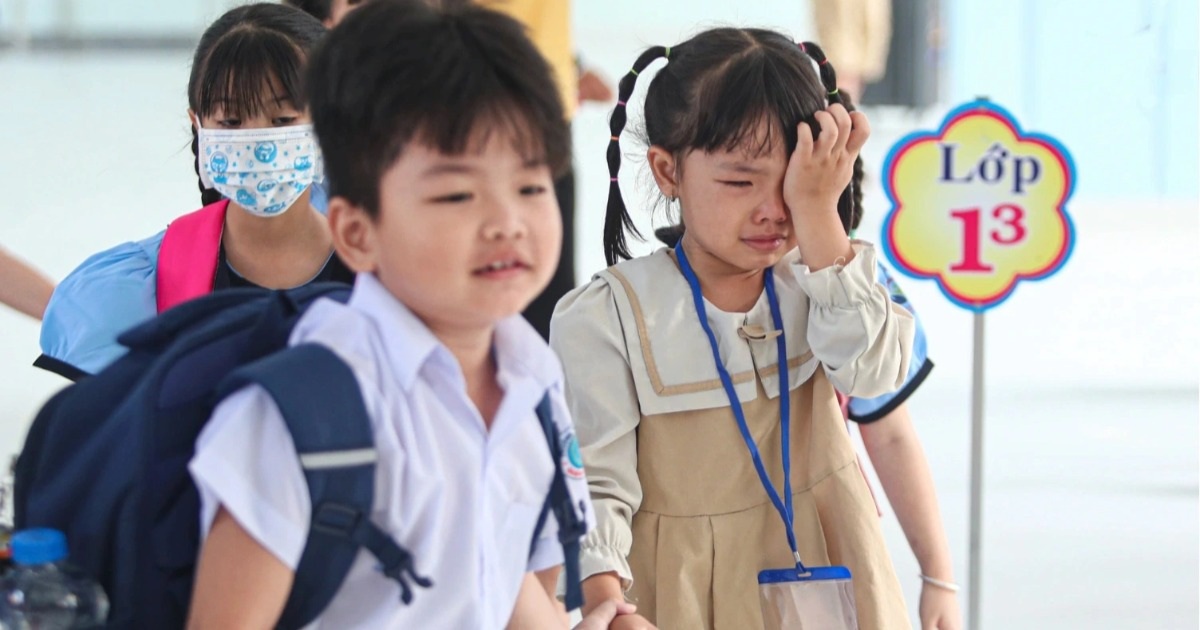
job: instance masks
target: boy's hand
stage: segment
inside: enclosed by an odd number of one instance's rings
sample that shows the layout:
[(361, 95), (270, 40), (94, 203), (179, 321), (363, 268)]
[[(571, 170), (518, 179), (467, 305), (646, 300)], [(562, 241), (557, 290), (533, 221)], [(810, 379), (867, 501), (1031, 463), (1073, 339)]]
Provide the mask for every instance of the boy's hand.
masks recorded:
[(609, 626), (610, 630), (657, 630), (656, 627), (643, 617), (636, 614), (619, 615)]
[(837, 201), (851, 180), (854, 162), (870, 134), (870, 128), (866, 116), (860, 112), (848, 112), (842, 104), (833, 104), (827, 110), (816, 112), (814, 119), (820, 130), (814, 142), (812, 127), (805, 121), (798, 125), (797, 145), (789, 161), (783, 184), (784, 199), (795, 220), (799, 214), (813, 216), (831, 212), (835, 214)]
[(573, 630), (607, 630), (614, 619), (624, 615), (632, 615), (636, 609), (635, 605), (625, 602), (611, 599), (604, 602), (595, 608), (575, 626)]

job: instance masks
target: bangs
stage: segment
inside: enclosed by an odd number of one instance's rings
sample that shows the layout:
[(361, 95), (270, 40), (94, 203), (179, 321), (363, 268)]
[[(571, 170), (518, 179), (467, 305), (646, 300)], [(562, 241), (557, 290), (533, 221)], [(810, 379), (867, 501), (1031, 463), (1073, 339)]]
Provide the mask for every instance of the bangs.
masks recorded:
[(812, 116), (827, 106), (824, 94), (812, 86), (821, 84), (809, 62), (798, 64), (777, 58), (775, 52), (757, 48), (732, 60), (701, 87), (698, 97), (697, 119), (692, 137), (685, 140), (684, 146), (709, 152), (718, 150), (741, 151), (754, 158), (772, 152), (782, 134), (784, 149), (789, 156), (797, 144), (797, 125), (803, 121), (809, 121), (816, 131)]
[[(548, 164), (556, 176), (563, 170), (560, 166), (566, 162), (565, 149), (553, 151), (558, 154), (553, 156), (547, 144), (553, 142), (554, 132), (535, 120), (528, 105), (520, 104), (510, 98), (489, 101), (477, 99), (461, 104), (461, 108), (451, 107), (431, 112), (410, 122), (412, 140), (446, 155), (458, 156), (468, 153), (481, 153), (497, 134), (500, 140), (508, 142), (526, 164)], [(396, 154), (405, 142), (397, 136)]]
[(238, 118), (249, 118), (266, 112), (278, 102), (289, 101), (297, 108), (304, 109), (305, 103), (302, 82), (305, 55), (298, 46), (279, 33), (261, 29), (242, 28), (231, 31), (216, 43), (198, 75), (196, 93), (192, 95), (192, 108), (199, 116), (209, 116), (219, 108), (227, 115)]
[[(379, 75), (392, 80), (375, 89), (375, 109), (386, 130), (385, 164), (393, 164), (409, 141), (416, 141), (445, 155), (456, 156), (483, 150), (493, 138), (509, 142), (525, 162), (546, 163), (557, 177), (568, 170), (570, 162), (570, 133), (550, 70), (535, 48), (524, 37), (519, 23), (472, 7), (468, 2), (453, 10), (462, 11), (460, 18), (436, 19), (423, 30), (424, 37), (437, 42), (437, 46), (402, 46), (391, 44), (397, 54), (366, 50), (353, 66), (378, 65)], [(397, 12), (412, 12), (411, 8), (396, 7)], [(380, 34), (391, 39), (400, 35)]]
[(516, 20), (464, 0), (435, 4), (412, 0), (405, 2), (366, 2), (351, 14), (317, 47), (307, 72), (313, 122), (324, 156), (330, 196), (342, 197), (377, 217), (380, 210), (380, 181), (412, 141), (446, 156), (463, 156), (485, 150), (490, 142), (508, 142), (525, 163), (546, 164), (556, 178), (570, 169), (570, 131), (551, 69)]

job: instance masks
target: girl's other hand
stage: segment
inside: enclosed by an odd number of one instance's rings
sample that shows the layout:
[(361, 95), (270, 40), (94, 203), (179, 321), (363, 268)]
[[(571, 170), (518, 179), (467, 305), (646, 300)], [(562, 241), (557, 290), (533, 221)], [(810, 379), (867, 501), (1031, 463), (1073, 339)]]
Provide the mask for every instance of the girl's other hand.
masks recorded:
[(922, 630), (961, 630), (962, 626), (961, 615), (956, 593), (926, 583), (922, 589), (919, 606), (919, 614)]

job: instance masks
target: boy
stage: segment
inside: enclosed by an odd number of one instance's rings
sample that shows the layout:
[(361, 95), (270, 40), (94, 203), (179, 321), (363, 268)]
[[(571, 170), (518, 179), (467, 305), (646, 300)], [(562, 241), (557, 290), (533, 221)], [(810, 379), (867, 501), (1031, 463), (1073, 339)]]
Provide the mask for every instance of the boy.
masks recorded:
[[(395, 582), (380, 574), (367, 554), (361, 553), (338, 594), (319, 619), (320, 627), (410, 627), (435, 628), (566, 627), (565, 618), (552, 595), (563, 558), (553, 517), (534, 535), (554, 467), (534, 409), (548, 391), (565, 456), (561, 464), (580, 515), (593, 524), (587, 488), (562, 393), (562, 374), (557, 359), (520, 313), (545, 287), (556, 267), (562, 233), (552, 182), (569, 161), (569, 133), (550, 70), (514, 20), (459, 0), (432, 6), (416, 0), (376, 0), (351, 13), (313, 54), (308, 73), (309, 107), (325, 159), (330, 196), (329, 219), (337, 252), (358, 275), (349, 303), (318, 302), (299, 321), (289, 343), (322, 343), (352, 367), (374, 427), (377, 457), (374, 522), (413, 554), (417, 572), (433, 581), (405, 606)], [(253, 385), (222, 401), (205, 429), (190, 467), (201, 493), (203, 541), (189, 626), (196, 628), (269, 627), (280, 617), (306, 537), (312, 508), (300, 462), (274, 402)], [(601, 615), (629, 612), (613, 603)], [(593, 618), (584, 622), (603, 628), (607, 621)]]

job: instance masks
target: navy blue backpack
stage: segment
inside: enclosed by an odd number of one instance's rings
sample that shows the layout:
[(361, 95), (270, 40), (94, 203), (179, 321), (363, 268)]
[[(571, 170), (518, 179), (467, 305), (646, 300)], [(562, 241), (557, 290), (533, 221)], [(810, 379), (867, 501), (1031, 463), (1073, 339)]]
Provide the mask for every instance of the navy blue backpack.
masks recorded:
[[(261, 385), (275, 400), (287, 424), (306, 475), (313, 507), (311, 529), (279, 627), (300, 628), (317, 618), (336, 593), (361, 548), (375, 555), (383, 573), (398, 583), (405, 604), (414, 597), (413, 586), (434, 586), (417, 572), (417, 560), (369, 520), (374, 495), (375, 455), (372, 430), (353, 372), (329, 350), (316, 344), (286, 346), (293, 327), (306, 308), (320, 297), (346, 301), (351, 289), (341, 284), (321, 284), (285, 292), (233, 288), (188, 302), (124, 333), (119, 340), (130, 351), (107, 368), (60, 391), (42, 408), (30, 429), (16, 467), (14, 494), (16, 528), (53, 527), (67, 533), (71, 562), (101, 582), (112, 604), (107, 628), (182, 628), (186, 622), (200, 542), (199, 496), (187, 469), (197, 438), (219, 400), (251, 382)], [(562, 453), (547, 399), (537, 410), (556, 468), (537, 531), (552, 512), (558, 521), (565, 557), (569, 608), (578, 607), (582, 598), (579, 586), (578, 543), (586, 527), (576, 515), (561, 472)]]

